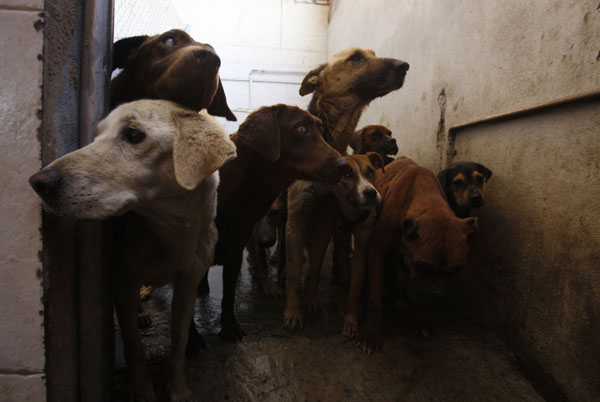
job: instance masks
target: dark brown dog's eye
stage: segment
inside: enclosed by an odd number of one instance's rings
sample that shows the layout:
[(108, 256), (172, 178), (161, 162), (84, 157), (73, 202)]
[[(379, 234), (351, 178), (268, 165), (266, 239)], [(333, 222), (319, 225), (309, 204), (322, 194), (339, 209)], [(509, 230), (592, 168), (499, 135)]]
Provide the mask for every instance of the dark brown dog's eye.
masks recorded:
[(165, 46), (166, 45), (170, 47), (174, 46), (175, 40), (174, 42), (174, 38), (170, 37), (168, 37), (164, 39)]
[(304, 125), (302, 125), (298, 127), (298, 131), (303, 134), (306, 134), (308, 131), (307, 127)]
[(463, 186), (464, 182), (461, 180), (456, 180), (452, 183), (456, 186), (459, 187)]
[(383, 135), (379, 132), (376, 132), (372, 135), (372, 139), (376, 141), (380, 140), (382, 136)]
[(353, 178), (353, 174), (352, 172), (348, 172), (344, 174), (343, 177), (349, 179)]
[(364, 57), (361, 52), (356, 52), (347, 60), (355, 63), (358, 62), (364, 61)]
[(484, 180), (483, 176), (477, 176), (476, 179), (477, 183), (481, 185), (482, 183), (483, 185)]
[(132, 127), (130, 127), (126, 130), (125, 135), (125, 140), (131, 144), (139, 144), (145, 139), (146, 135), (144, 132)]
[(370, 177), (374, 176), (375, 174), (374, 170), (373, 170), (369, 168), (367, 171), (367, 175)]

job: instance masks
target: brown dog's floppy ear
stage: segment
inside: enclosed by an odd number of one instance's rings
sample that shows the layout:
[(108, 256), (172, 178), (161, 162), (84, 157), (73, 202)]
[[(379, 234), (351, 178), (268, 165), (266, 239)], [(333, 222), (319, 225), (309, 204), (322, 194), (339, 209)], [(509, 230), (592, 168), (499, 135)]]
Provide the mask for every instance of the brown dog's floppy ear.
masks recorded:
[(380, 168), (382, 169), (382, 172), (385, 172), (384, 167), (384, 161), (382, 157), (379, 153), (375, 152), (368, 152), (366, 155), (369, 159), (372, 164), (375, 168), (376, 170)]
[(112, 69), (113, 71), (118, 68), (124, 68), (126, 65), (130, 55), (149, 37), (146, 35), (141, 35), (143, 36), (138, 36), (121, 39), (113, 44), (112, 63)]
[(359, 131), (354, 132), (350, 141), (349, 145), (353, 150), (356, 153), (360, 152), (363, 142), (363, 130), (359, 130)]
[(236, 148), (234, 143), (230, 140), (223, 127), (203, 109), (200, 113), (181, 109), (173, 111), (172, 115), (177, 129), (173, 145), (173, 157), (176, 182), (186, 189), (193, 190), (205, 178), (218, 169), (226, 162), (236, 156)]
[(302, 82), (299, 91), (299, 95), (304, 96), (313, 92), (318, 85), (320, 84), (320, 80), (319, 75), (323, 69), (327, 66), (327, 64), (323, 64), (308, 73), (304, 78)]
[(478, 219), (477, 217), (468, 217), (470, 218), (462, 219), (462, 221), (465, 225), (465, 232), (467, 236), (467, 238), (471, 239), (478, 231), (479, 230)]
[(250, 114), (240, 126), (238, 130), (237, 135), (248, 147), (265, 157), (268, 161), (273, 162), (277, 161), (280, 157), (280, 152), (281, 142), (279, 124), (277, 117), (277, 111), (280, 106), (275, 104), (275, 106), (263, 107)]
[(225, 92), (220, 77), (217, 91), (208, 109), (208, 113), (215, 116), (220, 116), (225, 118), (230, 121), (237, 121), (237, 119), (230, 109), (227, 103)]
[(402, 232), (405, 238), (409, 241), (416, 241), (419, 239), (418, 230), (418, 225), (415, 219), (411, 217), (408, 217), (403, 220), (401, 224), (402, 228)]

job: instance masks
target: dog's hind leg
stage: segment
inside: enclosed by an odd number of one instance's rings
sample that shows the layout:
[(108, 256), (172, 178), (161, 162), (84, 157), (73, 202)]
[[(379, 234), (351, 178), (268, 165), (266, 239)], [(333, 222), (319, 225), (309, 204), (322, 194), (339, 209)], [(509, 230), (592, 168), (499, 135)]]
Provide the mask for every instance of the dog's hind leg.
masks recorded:
[(139, 332), (138, 323), (139, 287), (134, 285), (131, 286), (124, 281), (119, 280), (115, 295), (115, 303), (118, 320), (124, 345), (125, 355), (132, 385), (132, 400), (135, 402), (154, 402), (155, 398), (154, 391), (148, 375), (148, 372), (144, 363), (144, 354)]
[(221, 320), (221, 331), (218, 335), (223, 339), (234, 341), (240, 341), (246, 334), (236, 320), (234, 309), (235, 297), (235, 292), (241, 267), (243, 254), (243, 250), (229, 250), (223, 264), (223, 294)]

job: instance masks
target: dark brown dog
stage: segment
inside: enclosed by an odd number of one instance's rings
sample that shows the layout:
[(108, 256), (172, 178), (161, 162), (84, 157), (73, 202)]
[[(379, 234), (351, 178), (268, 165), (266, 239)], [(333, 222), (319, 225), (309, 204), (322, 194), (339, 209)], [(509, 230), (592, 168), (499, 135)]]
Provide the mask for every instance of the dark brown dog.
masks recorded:
[(223, 265), (223, 295), (221, 320), (222, 328), (220, 337), (231, 340), (239, 340), (245, 335), (235, 318), (234, 309), (235, 291), (241, 265), (243, 249), (247, 244), (256, 223), (264, 216), (277, 197), (296, 179), (333, 183), (337, 182), (343, 174), (349, 170), (349, 165), (339, 154), (323, 140), (321, 121), (299, 108), (285, 105), (276, 105), (269, 107), (264, 107), (250, 114), (232, 138), (237, 147), (237, 157), (224, 165), (220, 170), (220, 184), (218, 190), (218, 202), (216, 222), (219, 234), (219, 238), (215, 251), (215, 264)]
[[(372, 100), (402, 87), (409, 66), (406, 62), (396, 59), (376, 57), (373, 51), (359, 48), (350, 48), (335, 54), (327, 62), (307, 74), (301, 85), (300, 95), (314, 93), (307, 111), (323, 120), (325, 140), (341, 153), (345, 153), (363, 110)], [(309, 231), (307, 227), (311, 221), (307, 218), (313, 214), (312, 209), (316, 207), (314, 200), (316, 194), (329, 191), (327, 187), (305, 182), (295, 182), (288, 191), (288, 217), (286, 229), (286, 307), (284, 313), (284, 327), (289, 330), (303, 327), (302, 310), (302, 263), (304, 248), (308, 241), (305, 237)]]
[(471, 216), (471, 211), (484, 205), (485, 196), (484, 189), (485, 183), (492, 177), (492, 171), (481, 164), (475, 162), (463, 161), (452, 164), (438, 173), (438, 178), (446, 195), (449, 205), (458, 217), (465, 218)]
[(364, 154), (368, 152), (376, 152), (381, 155), (386, 165), (395, 159), (388, 155), (395, 155), (398, 153), (398, 149), (396, 141), (392, 136), (392, 132), (387, 127), (380, 125), (368, 125), (355, 132), (349, 146), (353, 149), (354, 154)]
[(440, 184), (433, 172), (417, 164), (408, 158), (400, 158), (386, 166), (385, 172), (379, 170), (375, 183), (382, 198), (379, 217), (369, 241), (368, 254), (368, 266), (369, 290), (367, 318), (360, 336), (363, 348), (368, 355), (379, 349), (381, 342), (382, 296), (382, 269), (383, 259), (387, 252), (399, 246), (406, 252), (409, 258), (411, 286), (427, 286), (434, 292), (440, 291), (448, 284), (449, 276), (466, 264), (469, 247), (468, 238), (477, 231), (477, 218), (458, 219), (448, 205)]
[(225, 93), (218, 72), (221, 62), (211, 45), (197, 42), (184, 31), (175, 29), (156, 36), (138, 36), (119, 40), (113, 46), (113, 69), (120, 68), (124, 70), (111, 81), (110, 94), (111, 109), (122, 103), (140, 99), (160, 99), (173, 101), (194, 110), (208, 109), (209, 114), (225, 117), (229, 120), (237, 120), (227, 105)]

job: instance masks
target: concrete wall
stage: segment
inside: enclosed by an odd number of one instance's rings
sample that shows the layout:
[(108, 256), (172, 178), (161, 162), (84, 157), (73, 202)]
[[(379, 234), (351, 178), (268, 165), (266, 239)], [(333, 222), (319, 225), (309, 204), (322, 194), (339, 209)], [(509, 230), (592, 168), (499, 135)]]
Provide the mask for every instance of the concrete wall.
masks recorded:
[[(478, 127), (457, 133), (455, 160), (472, 159), (486, 164), (494, 173), (488, 187), (488, 204), (480, 214), (481, 231), (473, 246), (472, 263), (464, 276), (465, 312), (502, 335), (522, 359), (523, 365), (548, 400), (594, 401), (600, 399), (600, 340), (600, 302), (598, 261), (600, 257), (600, 217), (599, 146), (600, 110), (597, 102), (566, 107), (509, 122)], [(557, 98), (600, 88), (600, 11), (597, 0), (482, 1), (386, 0), (366, 1), (335, 0), (331, 6), (328, 54), (355, 45), (374, 49), (378, 55), (401, 58), (411, 64), (404, 89), (372, 103), (358, 125), (384, 123), (393, 131), (402, 153), (436, 171), (445, 165), (448, 127), (463, 122)]]
[(29, 175), (40, 167), (40, 144), (38, 136), (41, 123), (43, 20), (40, 14), (43, 9), (43, 0), (0, 0), (0, 106), (0, 170), (4, 173), (0, 178), (1, 199), (0, 206), (0, 392), (2, 401), (45, 401), (44, 366), (42, 283), (42, 265), (39, 255), (41, 248), (40, 228), (41, 222), (40, 203), (26, 181)]

